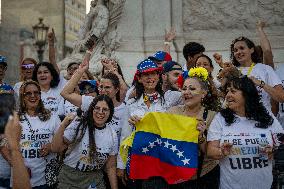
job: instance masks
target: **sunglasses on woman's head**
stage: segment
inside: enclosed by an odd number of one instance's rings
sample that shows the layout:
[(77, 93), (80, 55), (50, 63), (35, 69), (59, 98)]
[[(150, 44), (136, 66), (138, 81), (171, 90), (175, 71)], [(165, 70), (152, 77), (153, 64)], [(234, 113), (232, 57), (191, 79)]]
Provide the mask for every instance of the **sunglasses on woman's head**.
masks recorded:
[(21, 68), (24, 70), (29, 69), (33, 69), (35, 65), (33, 64), (24, 64), (20, 66), (22, 67)]

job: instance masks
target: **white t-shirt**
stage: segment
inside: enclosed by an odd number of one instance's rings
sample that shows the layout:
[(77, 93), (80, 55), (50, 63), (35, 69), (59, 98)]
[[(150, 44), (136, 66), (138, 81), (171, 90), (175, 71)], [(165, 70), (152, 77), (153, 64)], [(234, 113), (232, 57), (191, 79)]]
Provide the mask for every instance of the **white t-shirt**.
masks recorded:
[(58, 114), (58, 111), (60, 103), (64, 100), (60, 93), (61, 92), (63, 88), (66, 83), (66, 79), (60, 73), (60, 81), (57, 87), (53, 88), (51, 88), (46, 92), (41, 91), (41, 98), (46, 109), (50, 110), (53, 114)]
[[(277, 116), (278, 120), (284, 129), (284, 103), (279, 103), (279, 111)], [(284, 80), (282, 80), (282, 85), (284, 88)]]
[[(128, 117), (126, 109), (126, 103), (122, 102), (119, 106), (114, 108), (114, 114), (111, 121), (108, 124), (107, 122), (107, 126), (111, 127), (117, 134), (118, 141), (119, 141), (121, 134), (122, 127), (125, 123), (123, 122), (127, 121)], [(82, 98), (82, 103), (81, 107), (82, 111), (86, 112), (88, 109), (94, 98), (95, 97), (87, 96), (83, 95)]]
[(74, 105), (67, 100), (63, 99), (64, 100), (61, 100), (59, 105), (57, 114), (60, 115), (65, 115), (65, 116), (71, 113), (75, 115), (76, 115), (76, 110), (77, 112), (78, 107)]
[[(110, 155), (116, 155), (118, 152), (118, 146), (116, 133), (109, 127), (105, 127), (104, 129), (95, 129), (95, 134), (96, 152), (97, 150), (96, 156), (96, 160), (94, 163), (89, 157), (89, 132), (87, 128), (86, 131), (82, 139), (69, 154), (67, 150), (67, 154), (68, 154), (64, 160), (64, 164), (81, 171), (89, 171), (102, 168)], [(67, 140), (71, 142), (74, 140), (76, 132), (79, 122), (78, 120), (74, 120), (64, 131), (64, 136)], [(79, 132), (77, 137), (81, 136)]]
[[(46, 184), (45, 175), (45, 170), (47, 162), (56, 156), (52, 153), (45, 157), (40, 157), (39, 151), (42, 147), (42, 146), (51, 142), (54, 135), (60, 124), (60, 121), (57, 115), (52, 115), (49, 120), (44, 122), (39, 119), (39, 117), (31, 117), (26, 114), (26, 117), (29, 121), (31, 126), (31, 130), (27, 122), (25, 119), (20, 121), (22, 127), (22, 131), (20, 143), (21, 151), (24, 161), (25, 165), (31, 170), (31, 183), (32, 187)], [(34, 134), (31, 133), (34, 131)]]
[[(282, 84), (280, 79), (276, 73), (273, 69), (273, 68), (267, 65), (261, 63), (257, 63), (253, 68), (250, 75), (247, 77), (252, 76), (254, 76), (256, 79), (264, 81), (267, 84), (272, 87), (277, 86), (275, 85), (280, 85)], [(271, 112), (271, 106), (270, 99), (271, 99), (269, 94), (263, 89), (257, 86), (257, 89), (263, 103), (263, 104), (267, 109), (267, 110)], [(243, 75), (247, 75), (250, 68), (251, 67), (240, 67), (240, 69)]]
[(276, 138), (275, 134), (284, 132), (278, 121), (273, 117), (274, 121), (272, 125), (266, 129), (263, 129), (255, 127), (255, 121), (246, 119), (245, 117), (237, 117), (235, 122), (228, 127), (224, 119), (219, 112), (214, 118), (209, 128), (207, 141), (211, 141), (220, 140), (221, 145), (225, 140), (233, 144), (231, 154), (220, 161), (220, 189), (226, 189), (230, 188), (237, 189), (270, 189), (273, 180), (272, 173), (272, 160), (261, 160), (259, 157), (259, 142), (262, 134), (265, 134), (267, 140), (271, 146), (275, 145)]

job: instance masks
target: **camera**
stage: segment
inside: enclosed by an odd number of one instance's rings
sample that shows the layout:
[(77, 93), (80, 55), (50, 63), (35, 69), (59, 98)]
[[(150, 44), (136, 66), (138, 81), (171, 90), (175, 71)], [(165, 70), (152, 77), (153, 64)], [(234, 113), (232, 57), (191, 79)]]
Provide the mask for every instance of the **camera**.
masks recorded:
[(3, 93), (4, 94), (0, 94), (0, 134), (4, 134), (6, 124), (7, 124), (8, 119), (10, 115), (12, 115), (15, 108), (15, 99), (13, 94), (9, 94)]

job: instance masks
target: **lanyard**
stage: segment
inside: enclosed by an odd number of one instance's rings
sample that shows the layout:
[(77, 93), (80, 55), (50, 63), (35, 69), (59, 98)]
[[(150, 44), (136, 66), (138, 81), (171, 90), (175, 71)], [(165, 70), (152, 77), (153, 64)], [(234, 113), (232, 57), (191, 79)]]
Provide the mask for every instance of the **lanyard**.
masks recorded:
[[(248, 70), (247, 74), (245, 75), (250, 76), (251, 73), (255, 65), (255, 63), (252, 63)], [(241, 74), (243, 69), (244, 68), (240, 68)]]

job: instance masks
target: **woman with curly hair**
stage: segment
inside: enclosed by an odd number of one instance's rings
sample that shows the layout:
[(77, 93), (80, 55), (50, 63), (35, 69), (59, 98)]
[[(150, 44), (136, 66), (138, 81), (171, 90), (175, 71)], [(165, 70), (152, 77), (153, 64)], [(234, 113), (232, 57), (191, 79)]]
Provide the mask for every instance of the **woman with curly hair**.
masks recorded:
[(206, 69), (202, 67), (192, 68), (188, 71), (190, 72), (185, 72), (179, 79), (179, 87), (180, 87), (184, 103), (185, 104), (173, 107), (168, 110), (169, 113), (176, 114), (193, 117), (196, 117), (199, 121), (196, 129), (200, 131), (199, 138), (199, 146), (200, 150), (199, 157), (199, 163), (197, 175), (189, 181), (184, 182), (180, 184), (173, 185), (168, 188), (176, 189), (174, 188), (181, 189), (208, 189), (206, 188), (219, 189), (219, 170), (218, 161), (209, 159), (205, 156), (206, 146), (206, 135), (207, 131), (210, 126), (211, 122), (219, 108), (218, 109), (220, 103), (217, 96), (213, 96), (212, 88), (210, 87), (209, 78), (210, 80), (209, 74)]
[(52, 150), (59, 152), (63, 152), (68, 147), (64, 161), (64, 164), (59, 175), (59, 182), (58, 189), (73, 188), (89, 188), (105, 189), (105, 186), (103, 176), (103, 167), (106, 166), (106, 171), (110, 181), (111, 189), (117, 189), (116, 164), (116, 155), (118, 151), (118, 142), (116, 133), (109, 127), (105, 124), (111, 122), (114, 111), (114, 107), (111, 98), (106, 95), (99, 95), (98, 97), (94, 98), (89, 107), (82, 117), (78, 117), (74, 120), (74, 115), (71, 114), (65, 118), (56, 134), (52, 143)]
[(60, 95), (60, 93), (62, 89), (66, 82), (66, 81), (63, 77), (63, 75), (59, 75), (55, 68), (51, 63), (47, 62), (41, 62), (35, 66), (33, 73), (32, 80), (38, 82), (41, 89), (41, 98), (43, 102), (45, 107), (53, 113), (57, 114), (58, 112), (58, 108), (61, 100), (63, 100), (63, 99)]
[(20, 143), (22, 155), (24, 159), (25, 163), (30, 175), (30, 180), (32, 187), (48, 188), (45, 173), (46, 168), (50, 161), (55, 158), (55, 154), (51, 153), (50, 143), (56, 131), (60, 124), (60, 121), (57, 115), (52, 115), (49, 110), (45, 108), (41, 99), (41, 90), (39, 85), (35, 81), (29, 80), (23, 83), (20, 89), (20, 94), (19, 115), (20, 125), (22, 128), (22, 133)]
[(276, 134), (284, 132), (281, 126), (272, 114), (269, 113), (260, 100), (261, 99), (255, 86), (252, 80), (245, 76), (238, 78), (233, 78), (228, 81), (225, 86), (226, 92), (226, 108), (221, 110), (214, 118), (209, 128), (207, 140), (208, 140), (207, 155), (213, 159), (220, 160), (220, 188), (249, 189), (253, 188), (264, 189), (270, 188), (273, 180), (272, 173), (272, 150), (277, 144)]
[(231, 57), (233, 65), (239, 68), (239, 69), (243, 75), (246, 75), (251, 78), (257, 87), (258, 92), (264, 105), (267, 109), (267, 110), (271, 111), (271, 98), (278, 102), (284, 102), (284, 90), (281, 81), (273, 69), (273, 68), (267, 65), (259, 63), (261, 61), (255, 49), (255, 45), (252, 41), (245, 37), (241, 37), (234, 39), (230, 47), (231, 51)]

